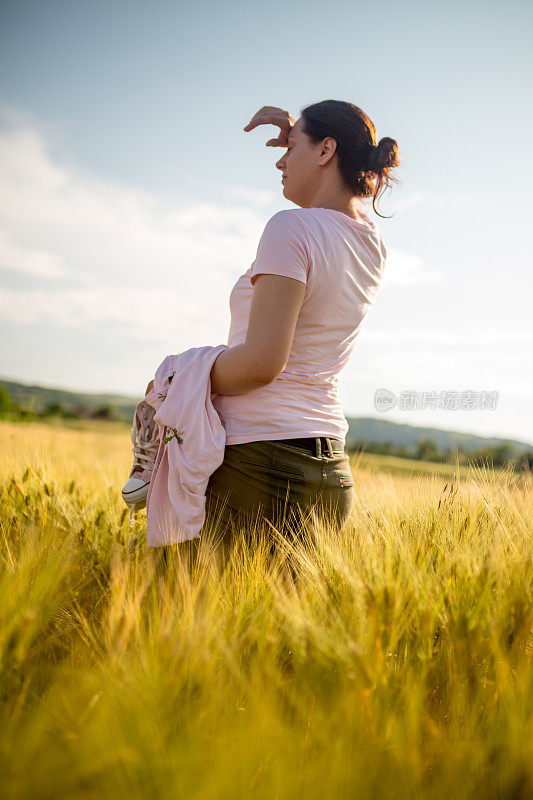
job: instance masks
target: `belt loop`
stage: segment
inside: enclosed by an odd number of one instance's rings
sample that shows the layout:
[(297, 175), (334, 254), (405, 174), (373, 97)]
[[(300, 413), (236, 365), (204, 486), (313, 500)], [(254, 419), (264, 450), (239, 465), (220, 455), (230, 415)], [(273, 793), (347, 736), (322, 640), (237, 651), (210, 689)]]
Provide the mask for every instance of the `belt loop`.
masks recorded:
[(329, 456), (333, 458), (333, 449), (331, 441), (332, 440), (328, 437), (326, 437), (326, 441), (328, 449)]
[(320, 458), (321, 456), (321, 441), (320, 437), (315, 437), (316, 453), (316, 457)]

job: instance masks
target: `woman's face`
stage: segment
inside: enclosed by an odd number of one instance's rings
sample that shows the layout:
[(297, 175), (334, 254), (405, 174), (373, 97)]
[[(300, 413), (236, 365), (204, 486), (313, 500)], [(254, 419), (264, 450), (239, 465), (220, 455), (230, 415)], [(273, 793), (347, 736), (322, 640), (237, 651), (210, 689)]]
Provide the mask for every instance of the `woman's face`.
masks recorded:
[(286, 152), (280, 160), (276, 163), (276, 167), (282, 172), (283, 194), (289, 200), (302, 207), (308, 207), (317, 191), (319, 184), (320, 173), (319, 158), (321, 150), (321, 143), (313, 143), (302, 130), (303, 120), (301, 116), (293, 126), (288, 137), (288, 146)]

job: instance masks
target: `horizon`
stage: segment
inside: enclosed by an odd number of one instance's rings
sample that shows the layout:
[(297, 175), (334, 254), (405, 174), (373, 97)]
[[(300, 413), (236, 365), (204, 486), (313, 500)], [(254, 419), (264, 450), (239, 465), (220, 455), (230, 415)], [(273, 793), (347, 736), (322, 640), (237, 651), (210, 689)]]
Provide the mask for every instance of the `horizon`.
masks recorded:
[[(346, 413), (347, 420), (362, 420), (366, 419), (374, 421), (378, 421), (403, 426), (433, 430), (440, 432), (453, 434), (453, 433), (485, 439), (502, 439), (502, 441), (509, 441), (518, 443), (533, 448), (533, 442), (521, 438), (511, 437), (487, 436), (466, 430), (457, 430), (453, 428), (442, 428), (441, 426), (412, 422), (405, 422), (400, 419), (381, 416), (363, 416), (361, 415), (355, 416)], [(25, 383), (6, 376), (0, 376), (0, 383), (7, 382), (15, 383), (26, 386), (29, 388), (39, 388), (53, 391), (68, 392), (75, 394), (115, 397), (126, 400), (137, 401), (142, 398), (142, 394), (138, 395), (127, 395), (114, 392), (103, 391), (87, 392), (67, 387), (29, 383)]]

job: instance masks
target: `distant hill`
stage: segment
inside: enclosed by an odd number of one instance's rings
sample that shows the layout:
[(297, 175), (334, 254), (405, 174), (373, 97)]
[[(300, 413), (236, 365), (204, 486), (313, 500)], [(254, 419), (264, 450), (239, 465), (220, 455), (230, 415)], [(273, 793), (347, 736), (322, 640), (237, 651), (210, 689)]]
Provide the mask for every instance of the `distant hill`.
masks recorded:
[(9, 393), (13, 402), (17, 404), (28, 408), (37, 413), (42, 412), (48, 406), (52, 404), (61, 404), (64, 408), (74, 411), (81, 406), (93, 411), (105, 405), (111, 405), (114, 409), (116, 418), (131, 421), (135, 408), (140, 399), (123, 395), (83, 393), (26, 384), (0, 379), (0, 386), (4, 387)]
[(452, 449), (459, 446), (470, 452), (486, 447), (491, 447), (506, 444), (514, 446), (519, 454), (533, 449), (533, 445), (513, 439), (481, 436), (457, 431), (415, 426), (374, 418), (347, 418), (350, 427), (346, 438), (347, 444), (352, 444), (361, 439), (374, 443), (381, 443), (390, 442), (396, 446), (404, 445), (409, 448), (413, 447), (421, 437), (432, 440), (440, 450)]
[[(403, 445), (408, 448), (414, 447), (420, 438), (431, 439), (440, 450), (454, 449), (457, 445), (470, 453), (481, 448), (507, 444), (513, 446), (519, 454), (533, 449), (533, 445), (517, 440), (482, 436), (455, 431), (409, 425), (372, 417), (354, 418), (347, 417), (349, 428), (346, 439), (347, 446), (352, 446), (359, 440), (374, 444), (390, 442), (396, 447)], [(122, 395), (83, 393), (26, 384), (0, 379), (0, 385), (6, 389), (16, 404), (30, 408), (38, 413), (51, 404), (60, 404), (65, 408), (73, 411), (82, 406), (91, 410), (95, 410), (105, 405), (113, 406), (115, 418), (130, 422), (136, 405), (141, 398)]]

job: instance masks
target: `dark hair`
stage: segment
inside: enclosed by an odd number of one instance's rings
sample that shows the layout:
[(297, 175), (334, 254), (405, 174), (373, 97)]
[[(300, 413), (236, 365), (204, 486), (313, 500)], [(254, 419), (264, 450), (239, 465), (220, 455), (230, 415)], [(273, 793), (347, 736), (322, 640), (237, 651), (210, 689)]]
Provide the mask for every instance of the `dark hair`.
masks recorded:
[(372, 121), (360, 108), (349, 102), (333, 100), (326, 100), (308, 106), (301, 111), (303, 119), (303, 131), (315, 144), (327, 137), (333, 137), (337, 141), (338, 166), (343, 181), (355, 196), (369, 197), (373, 195), (373, 208), (376, 214), (384, 218), (376, 209), (375, 202), (381, 189), (381, 194), (394, 183), (399, 181), (390, 174), (390, 170), (399, 165), (399, 154), (397, 141), (389, 137), (384, 137), (376, 144), (376, 129)]

